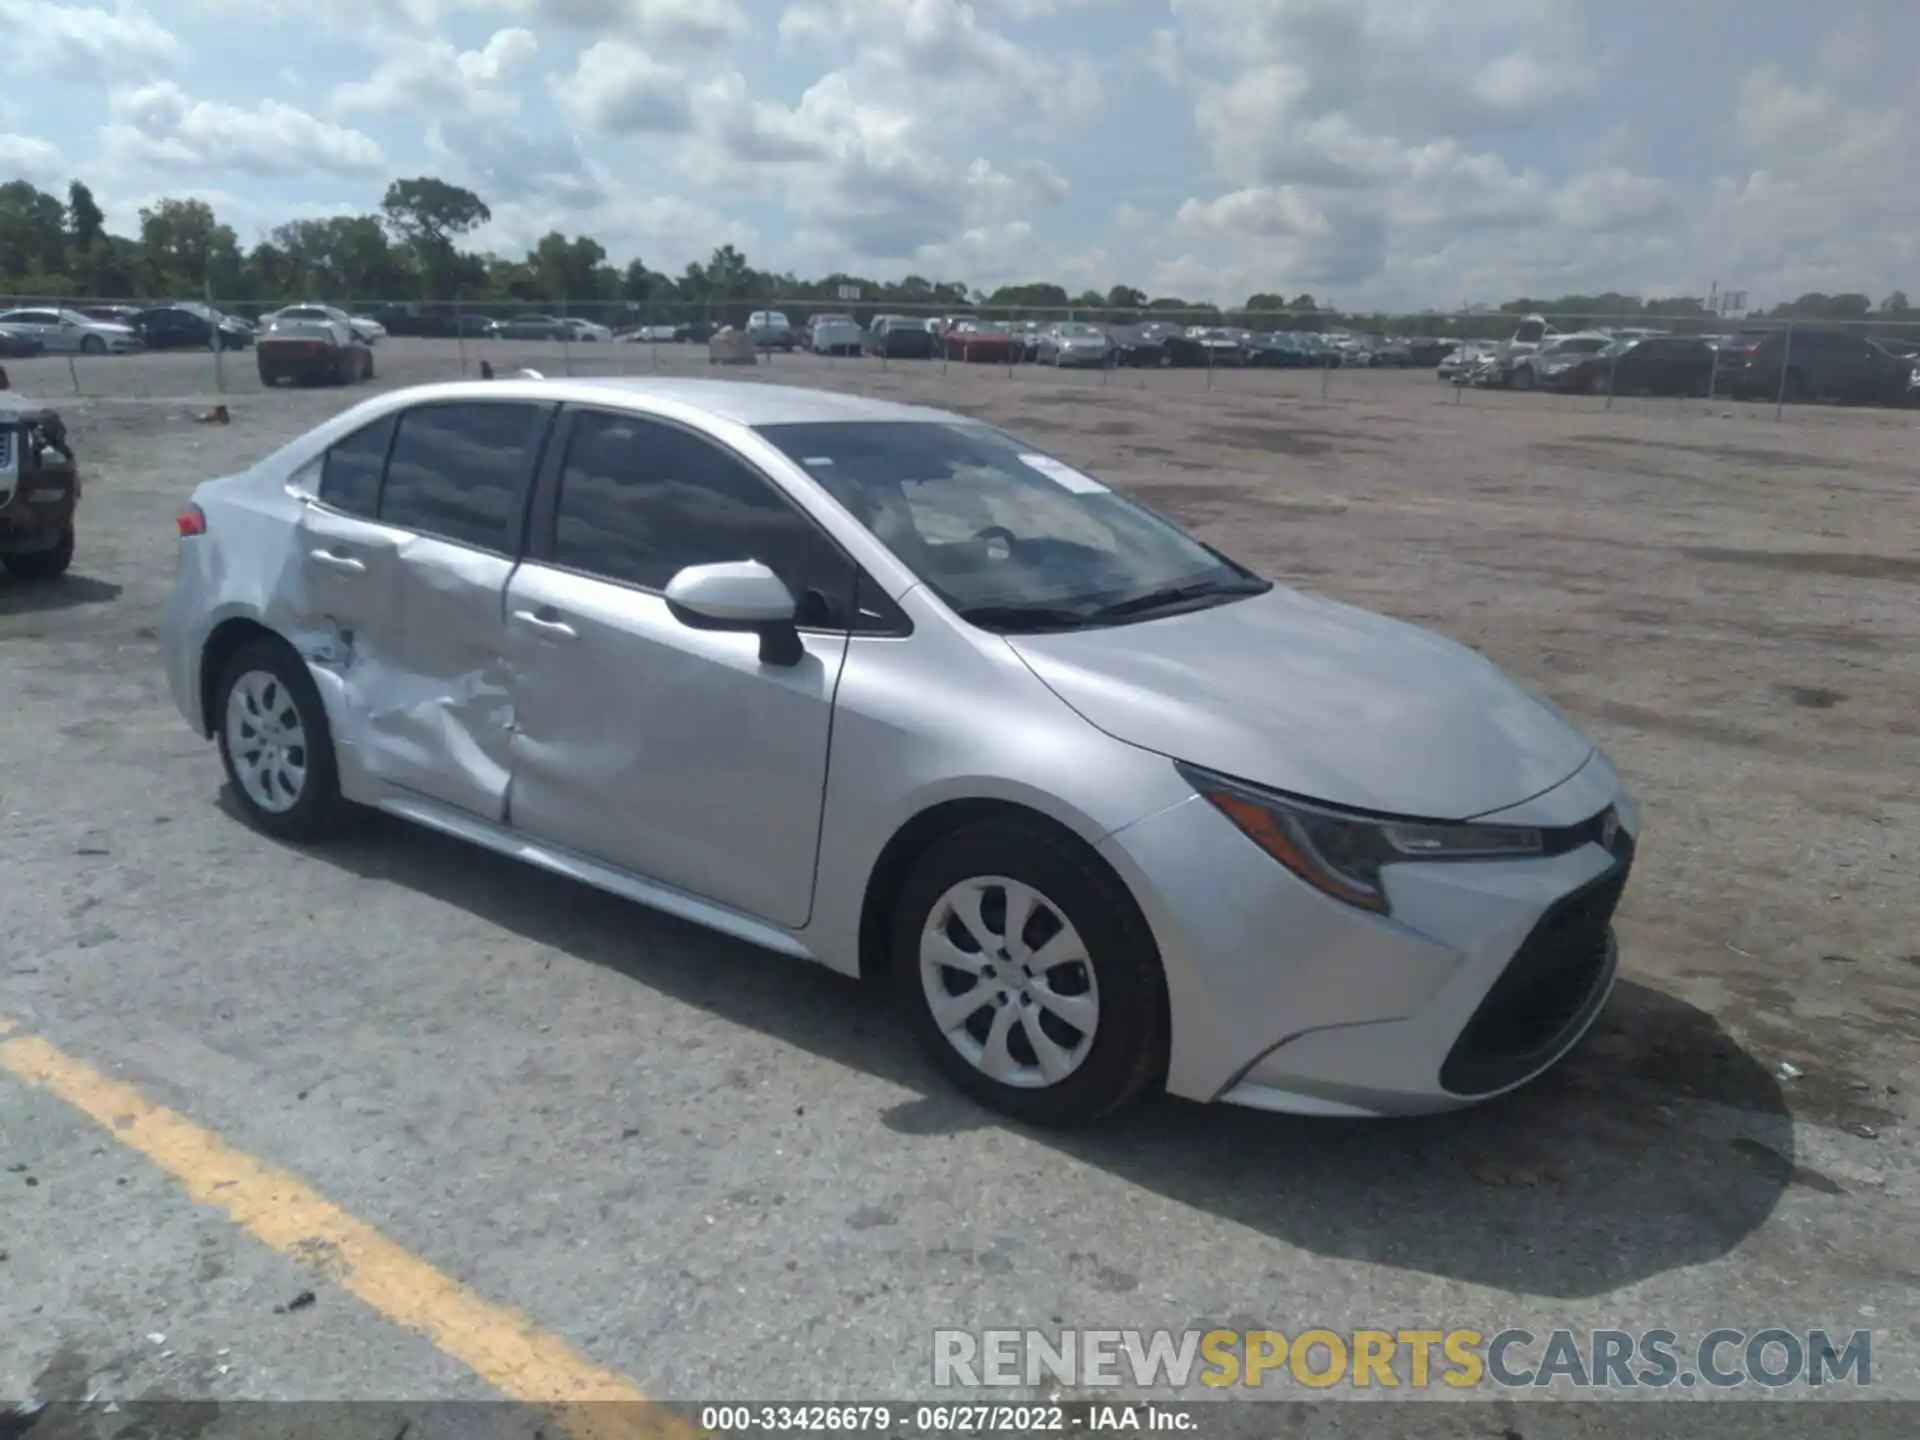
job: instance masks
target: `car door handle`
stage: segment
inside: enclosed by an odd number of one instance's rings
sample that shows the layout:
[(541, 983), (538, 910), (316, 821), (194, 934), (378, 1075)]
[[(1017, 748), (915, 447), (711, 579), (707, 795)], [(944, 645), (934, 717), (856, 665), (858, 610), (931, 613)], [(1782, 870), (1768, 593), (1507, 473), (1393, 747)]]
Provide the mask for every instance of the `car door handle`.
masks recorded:
[(324, 549), (317, 549), (310, 552), (312, 559), (317, 563), (344, 572), (362, 575), (367, 570), (364, 562), (350, 556), (341, 555)]
[(572, 640), (577, 638), (577, 631), (571, 626), (562, 621), (546, 617), (532, 610), (516, 610), (513, 617), (557, 640)]

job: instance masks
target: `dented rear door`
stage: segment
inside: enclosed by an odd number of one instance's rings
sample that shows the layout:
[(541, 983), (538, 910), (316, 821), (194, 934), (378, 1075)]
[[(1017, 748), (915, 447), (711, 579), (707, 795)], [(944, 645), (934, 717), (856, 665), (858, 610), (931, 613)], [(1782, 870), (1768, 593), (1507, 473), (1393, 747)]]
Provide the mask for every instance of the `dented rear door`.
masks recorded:
[(344, 681), (351, 743), (369, 776), (495, 821), (504, 817), (513, 712), (504, 671), (503, 605), (521, 544), (525, 502), (554, 407), (526, 401), (480, 401), (418, 406), (400, 413), (370, 519), (335, 512), (323, 503), (305, 510), (299, 555), (310, 605), (327, 634), (318, 636)]

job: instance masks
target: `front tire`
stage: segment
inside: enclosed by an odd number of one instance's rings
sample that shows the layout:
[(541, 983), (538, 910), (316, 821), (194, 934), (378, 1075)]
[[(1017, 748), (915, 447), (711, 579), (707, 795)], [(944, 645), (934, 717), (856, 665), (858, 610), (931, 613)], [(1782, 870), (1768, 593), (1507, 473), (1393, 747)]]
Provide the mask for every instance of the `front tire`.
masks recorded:
[(60, 578), (70, 568), (75, 546), (75, 535), (72, 527), (63, 530), (55, 547), (48, 550), (4, 556), (6, 572), (19, 581), (48, 581)]
[(1067, 840), (1018, 822), (989, 821), (967, 827), (936, 842), (914, 865), (896, 903), (890, 937), (894, 982), (912, 1030), (933, 1061), (955, 1085), (981, 1103), (1030, 1124), (1064, 1127), (1091, 1123), (1128, 1105), (1164, 1074), (1169, 1030), (1167, 996), (1156, 945), (1130, 894), (1110, 872)]
[(87, 335), (82, 340), (80, 349), (83, 354), (95, 356), (105, 354), (107, 347), (105, 342), (99, 335)]
[(231, 787), (251, 825), (276, 838), (297, 843), (322, 839), (341, 830), (351, 812), (340, 792), (333, 744), (323, 703), (303, 660), (287, 645), (275, 638), (248, 641), (229, 660), (215, 689), (218, 747)]

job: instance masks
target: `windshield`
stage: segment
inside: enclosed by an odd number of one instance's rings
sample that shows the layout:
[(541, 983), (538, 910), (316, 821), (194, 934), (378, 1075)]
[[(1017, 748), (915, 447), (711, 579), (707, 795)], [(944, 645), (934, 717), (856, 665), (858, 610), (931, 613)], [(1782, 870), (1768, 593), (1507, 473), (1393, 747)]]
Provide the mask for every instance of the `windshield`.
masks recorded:
[[(1004, 631), (1080, 627), (1118, 622), (1265, 590), (1269, 585), (1151, 512), (1074, 469), (988, 426), (964, 422), (793, 423), (762, 427), (759, 432), (809, 473), (956, 612), (985, 628)], [(1101, 613), (1114, 606), (1125, 607), (1122, 616)]]
[(1087, 323), (1063, 323), (1057, 327), (1058, 333), (1067, 338), (1102, 338), (1104, 332)]

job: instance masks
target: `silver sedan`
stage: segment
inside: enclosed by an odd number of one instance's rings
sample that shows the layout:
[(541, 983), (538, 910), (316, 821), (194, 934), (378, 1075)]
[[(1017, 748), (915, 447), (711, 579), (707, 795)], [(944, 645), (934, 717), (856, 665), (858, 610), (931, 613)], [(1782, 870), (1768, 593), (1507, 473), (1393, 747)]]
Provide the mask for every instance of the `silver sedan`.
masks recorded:
[(44, 350), (50, 353), (98, 354), (135, 352), (144, 349), (140, 336), (128, 325), (94, 319), (71, 310), (25, 308), (0, 313), (0, 328), (38, 340)]
[(1079, 366), (1102, 367), (1110, 363), (1114, 345), (1105, 329), (1085, 322), (1064, 322), (1052, 325), (1039, 332), (1034, 354), (1037, 361), (1059, 367)]
[(189, 725), (214, 740), (240, 807), (263, 832), (295, 841), (322, 839), (358, 805), (382, 810), (774, 949), (893, 985), (906, 1023), (955, 1082), (983, 1102), (1038, 1124), (1084, 1123), (1158, 1087), (1187, 1098), (1322, 1115), (1379, 1115), (1455, 1108), (1518, 1087), (1559, 1060), (1592, 1025), (1615, 981), (1613, 914), (1632, 865), (1640, 813), (1606, 758), (1567, 721), (1468, 648), (1416, 627), (1269, 582), (1078, 468), (976, 420), (845, 395), (713, 380), (450, 383), (367, 399), (239, 474), (202, 483), (180, 518), (179, 572), (163, 629), (169, 685)]

